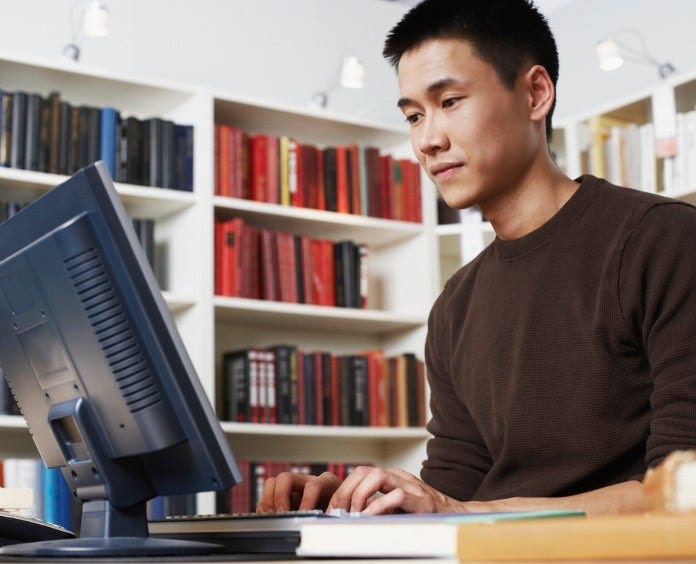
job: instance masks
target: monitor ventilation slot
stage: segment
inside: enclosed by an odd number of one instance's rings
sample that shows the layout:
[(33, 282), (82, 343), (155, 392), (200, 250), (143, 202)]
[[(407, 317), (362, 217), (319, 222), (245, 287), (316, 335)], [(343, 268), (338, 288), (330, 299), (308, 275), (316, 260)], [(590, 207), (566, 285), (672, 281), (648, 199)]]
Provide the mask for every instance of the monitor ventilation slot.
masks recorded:
[(151, 372), (149, 364), (143, 355), (138, 339), (131, 329), (131, 325), (111, 282), (110, 277), (96, 249), (91, 249), (75, 255), (65, 260), (69, 275), (95, 332), (107, 360), (113, 371), (127, 405), (132, 414), (161, 402), (161, 397)]

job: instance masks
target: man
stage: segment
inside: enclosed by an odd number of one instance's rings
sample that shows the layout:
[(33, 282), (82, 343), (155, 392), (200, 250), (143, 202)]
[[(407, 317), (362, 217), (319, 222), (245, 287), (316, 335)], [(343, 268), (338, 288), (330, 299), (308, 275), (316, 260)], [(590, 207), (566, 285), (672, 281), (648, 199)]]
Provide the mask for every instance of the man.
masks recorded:
[(268, 481), (258, 510), (324, 507), (371, 513), (522, 510), (577, 507), (591, 514), (640, 510), (643, 506), (640, 480), (648, 467), (657, 464), (669, 451), (696, 446), (696, 258), (696, 209), (686, 204), (611, 185), (590, 175), (573, 182), (556, 167), (547, 149), (558, 71), (556, 46), (546, 21), (528, 0), (426, 0), (411, 10), (391, 32), (383, 53), (397, 67), (400, 95), (398, 105), (410, 125), (412, 148), (449, 206), (460, 209), (477, 204), (496, 230), (497, 240), (450, 279), (432, 309), (425, 352), (431, 395), (428, 453), (420, 479), (400, 470), (359, 468), (341, 484), (335, 476), (301, 477), (282, 475)]

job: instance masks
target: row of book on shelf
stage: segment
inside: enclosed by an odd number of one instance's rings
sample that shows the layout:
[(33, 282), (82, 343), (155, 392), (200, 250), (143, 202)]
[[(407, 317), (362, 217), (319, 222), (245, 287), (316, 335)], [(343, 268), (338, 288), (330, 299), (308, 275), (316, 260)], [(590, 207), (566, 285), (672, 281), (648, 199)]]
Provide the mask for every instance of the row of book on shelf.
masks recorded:
[[(61, 526), (79, 533), (81, 513), (80, 503), (72, 495), (60, 469), (46, 467), (42, 460), (35, 458), (8, 458), (0, 461), (0, 487), (17, 488), (30, 488), (34, 493), (32, 507), (18, 511), (22, 514)], [(237, 462), (244, 480), (232, 488), (216, 492), (216, 513), (244, 513), (253, 512), (261, 498), (266, 479), (284, 472), (318, 475), (326, 471), (334, 473), (342, 480), (355, 468), (356, 464), (340, 463), (306, 463), (267, 461), (260, 462), (241, 461)], [(197, 513), (197, 503), (196, 494), (157, 496), (147, 502), (147, 515), (149, 520), (157, 520), (176, 515), (193, 515)]]
[(293, 424), (327, 426), (417, 427), (425, 425), (425, 396), (424, 363), (411, 352), (387, 357), (381, 350), (373, 350), (358, 354), (342, 355), (321, 351), (304, 351), (293, 345), (283, 344), (260, 348), (249, 348), (223, 353), (218, 411), (221, 419), (238, 422)]
[[(673, 156), (658, 159), (654, 128), (652, 123), (641, 124), (629, 123), (602, 117), (598, 117), (580, 127), (581, 146), (585, 147), (581, 154), (581, 166), (584, 173), (594, 171), (599, 175), (616, 184), (652, 192), (677, 193), (696, 188), (696, 109), (688, 112), (677, 114), (676, 131), (676, 148)], [(599, 163), (592, 163), (592, 152), (589, 148), (594, 144), (600, 145), (602, 155)]]
[(132, 116), (122, 117), (117, 108), (76, 105), (62, 99), (59, 92), (53, 91), (46, 97), (30, 92), (0, 90), (0, 166), (43, 172), (69, 175), (98, 160), (104, 161), (113, 179), (120, 182), (188, 191), (193, 190), (193, 169), (194, 131), (193, 127), (157, 117), (142, 119)]
[(217, 514), (238, 513), (249, 513), (255, 510), (261, 498), (266, 479), (277, 475), (283, 472), (289, 472), (299, 474), (319, 475), (327, 471), (333, 473), (341, 480), (345, 479), (357, 465), (352, 463), (301, 463), (272, 461), (258, 462), (252, 462), (240, 460), (238, 465), (244, 480), (232, 488), (218, 492), (216, 496), (216, 510)]
[[(155, 262), (155, 221), (148, 218), (132, 218), (132, 224), (137, 237), (144, 251), (150, 265), (154, 268)], [(0, 201), (0, 223), (10, 218), (22, 209), (27, 203)]]
[(231, 125), (215, 124), (215, 191), (217, 195), (277, 204), (422, 223), (420, 168), (418, 163), (405, 159), (398, 159), (388, 154), (382, 154), (378, 148), (361, 146), (356, 144), (321, 147), (301, 142), (286, 136), (276, 136), (262, 133), (252, 134)]
[(241, 218), (216, 219), (214, 228), (215, 250), (215, 295), (341, 307), (366, 308), (368, 297), (368, 246), (347, 240), (335, 242), (330, 240), (318, 239), (283, 231), (275, 231), (250, 225)]

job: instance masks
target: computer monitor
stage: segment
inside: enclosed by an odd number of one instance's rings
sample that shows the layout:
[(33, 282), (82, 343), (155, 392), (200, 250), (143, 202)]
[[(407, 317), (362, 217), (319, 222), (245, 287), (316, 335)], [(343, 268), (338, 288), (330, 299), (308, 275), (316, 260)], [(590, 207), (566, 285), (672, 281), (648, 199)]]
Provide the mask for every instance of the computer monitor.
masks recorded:
[(0, 225), (0, 364), (46, 466), (60, 467), (73, 495), (83, 506), (79, 538), (3, 547), (2, 554), (47, 556), (88, 555), (182, 554), (209, 551), (209, 547), (192, 543), (148, 538), (146, 501), (154, 496), (226, 489), (242, 479), (227, 441), (190, 360), (124, 208), (102, 162), (83, 169)]

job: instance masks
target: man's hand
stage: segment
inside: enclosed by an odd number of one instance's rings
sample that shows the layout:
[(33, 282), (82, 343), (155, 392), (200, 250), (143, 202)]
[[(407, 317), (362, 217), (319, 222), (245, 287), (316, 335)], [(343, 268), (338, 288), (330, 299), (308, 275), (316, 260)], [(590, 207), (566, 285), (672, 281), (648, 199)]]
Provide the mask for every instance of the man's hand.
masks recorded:
[[(436, 490), (415, 476), (401, 469), (388, 469), (360, 466), (351, 473), (335, 492), (328, 503), (328, 509), (340, 508), (352, 512), (363, 512), (369, 514), (379, 514), (399, 512), (422, 513), (465, 511), (464, 505)], [(378, 497), (378, 493), (385, 494)]]
[(284, 472), (274, 477), (266, 479), (261, 499), (256, 508), (256, 512), (275, 512), (295, 510), (326, 509), (330, 498), (341, 484), (339, 478), (332, 473), (326, 472), (318, 476), (304, 475)]

